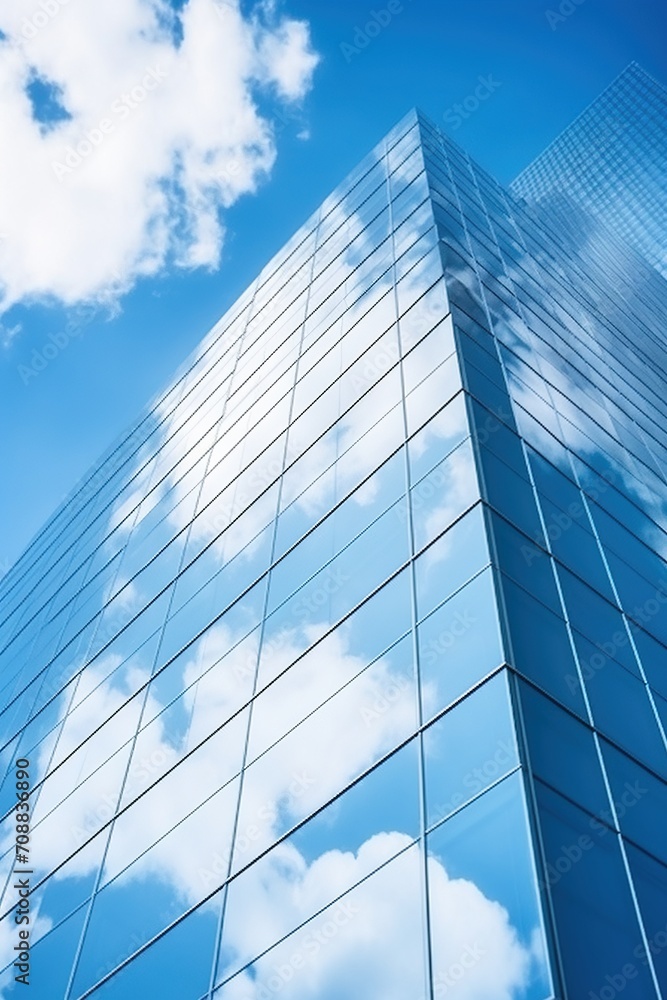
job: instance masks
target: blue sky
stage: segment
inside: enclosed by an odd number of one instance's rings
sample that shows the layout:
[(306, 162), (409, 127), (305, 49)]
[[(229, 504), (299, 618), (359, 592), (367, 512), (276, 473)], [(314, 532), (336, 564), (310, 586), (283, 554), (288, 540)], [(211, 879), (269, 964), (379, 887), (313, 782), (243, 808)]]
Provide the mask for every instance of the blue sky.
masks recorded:
[[(311, 44), (321, 59), (312, 76), (304, 61), (299, 85), (292, 86), (284, 65), (275, 70), (273, 91), (260, 88), (255, 95), (261, 113), (275, 125), (276, 160), (254, 193), (236, 194), (224, 211), (225, 234), (220, 263), (216, 267), (175, 266), (169, 257), (118, 299), (114, 309), (32, 302), (29, 293), (16, 301), (0, 319), (0, 404), (2, 412), (0, 519), (0, 571), (5, 571), (86, 469), (134, 419), (149, 398), (167, 384), (172, 373), (248, 283), (331, 190), (409, 108), (416, 105), (438, 122), (502, 183), (510, 180), (633, 59), (658, 78), (667, 80), (663, 40), (667, 35), (667, 9), (661, 0), (565, 0), (561, 3), (538, 0), (398, 0), (373, 4), (358, 0), (321, 4), (285, 0), (279, 7), (282, 16), (309, 23)], [(474, 92), (481, 76), (493, 91), (476, 112), (460, 122), (453, 107)], [(69, 116), (39, 84), (32, 88), (48, 130), (50, 118), (66, 125)], [(0, 159), (20, 159), (22, 147), (3, 142)], [(0, 18), (0, 63), (8, 56), (4, 13)], [(110, 237), (103, 216), (98, 228), (100, 249)], [(3, 200), (12, 196), (0, 186), (0, 237), (7, 238), (2, 225)], [(65, 247), (78, 220), (70, 215), (62, 240)], [(39, 43), (45, 47), (56, 17), (41, 33)], [(374, 10), (383, 27), (370, 27)], [(38, 228), (34, 255), (41, 253)], [(22, 193), (28, 206), (32, 196), (28, 188)], [(245, 2), (242, 9), (249, 15), (253, 5)], [(73, 4), (66, 17), (78, 16)]]

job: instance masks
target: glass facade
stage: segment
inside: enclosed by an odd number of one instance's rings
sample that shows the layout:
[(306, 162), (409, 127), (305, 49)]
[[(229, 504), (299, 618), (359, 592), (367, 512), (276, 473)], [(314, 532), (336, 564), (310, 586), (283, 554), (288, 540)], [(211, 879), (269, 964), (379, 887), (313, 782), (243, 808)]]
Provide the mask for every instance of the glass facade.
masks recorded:
[(667, 90), (636, 63), (631, 63), (594, 102), (545, 149), (509, 186), (514, 194), (528, 200), (559, 205), (565, 198), (594, 216), (630, 245), (667, 277), (667, 187), (665, 183), (667, 164)]
[(15, 761), (28, 760), (30, 776), (31, 980), (38, 996), (252, 1000), (437, 1000), (538, 1000), (623, 997), (627, 1000), (667, 998), (667, 676), (666, 343), (667, 285), (651, 267), (592, 226), (577, 238), (509, 195), (419, 113), (407, 116), (308, 221), (208, 336), (171, 385), (62, 506), (3, 581), (1, 593), (2, 899), (0, 922), (3, 997), (21, 996), (16, 980)]

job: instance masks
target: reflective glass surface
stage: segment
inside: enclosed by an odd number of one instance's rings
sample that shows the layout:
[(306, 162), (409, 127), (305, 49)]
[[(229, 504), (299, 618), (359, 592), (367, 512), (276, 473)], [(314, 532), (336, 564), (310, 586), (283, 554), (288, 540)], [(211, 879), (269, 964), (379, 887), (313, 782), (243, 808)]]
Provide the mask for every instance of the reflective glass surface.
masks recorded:
[(311, 1000), (436, 1000), (578, 1000), (627, 978), (625, 997), (656, 998), (665, 990), (664, 934), (667, 682), (666, 349), (667, 294), (661, 276), (593, 224), (577, 235), (510, 196), (422, 116), (413, 111), (381, 142), (266, 267), (124, 439), (107, 454), (55, 515), (0, 584), (0, 892), (0, 987), (7, 998), (21, 995), (12, 970), (15, 924), (15, 760), (30, 759), (32, 950), (36, 995)]

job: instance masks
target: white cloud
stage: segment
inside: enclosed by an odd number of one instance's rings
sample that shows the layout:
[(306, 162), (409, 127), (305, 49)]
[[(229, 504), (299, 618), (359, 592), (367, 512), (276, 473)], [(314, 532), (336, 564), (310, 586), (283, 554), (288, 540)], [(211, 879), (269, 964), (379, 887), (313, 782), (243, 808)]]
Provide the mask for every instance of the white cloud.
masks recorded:
[[(307, 865), (296, 850), (279, 850), (272, 862), (252, 868), (229, 902), (224, 946), (232, 957), (229, 972), (252, 959), (262, 947), (281, 937), (318, 909), (400, 851), (405, 852), (267, 954), (248, 971), (242, 972), (221, 989), (220, 1000), (264, 1000), (273, 995), (289, 996), (290, 1000), (334, 1000), (360, 989), (369, 1000), (402, 1000), (427, 996), (423, 980), (421, 867), (419, 848), (406, 849), (411, 839), (399, 832), (385, 832), (367, 839), (356, 852), (329, 851)], [(463, 1000), (510, 1000), (520, 994), (529, 980), (533, 958), (532, 942), (521, 942), (505, 908), (485, 895), (470, 879), (451, 878), (438, 857), (429, 858), (429, 873), (435, 994)]]
[[(363, 672), (364, 660), (350, 652), (346, 636), (338, 632), (325, 639), (258, 700), (250, 744), (250, 760), (338, 691), (324, 712), (314, 714), (251, 770), (239, 828), (257, 824), (260, 835), (253, 841), (253, 851), (275, 839), (280, 808), (288, 810), (295, 821), (319, 805), (381, 753), (397, 743), (415, 726), (414, 692), (383, 658)], [(141, 697), (127, 700), (148, 678), (138, 657), (119, 670), (119, 656), (109, 656), (83, 670), (77, 692), (77, 707), (66, 716), (53, 758), (49, 742), (35, 758), (35, 781), (49, 773), (33, 811), (32, 836), (40, 875), (55, 867), (108, 820), (117, 801), (141, 707)], [(151, 692), (142, 716), (153, 721), (138, 736), (122, 804), (137, 796), (234, 714), (251, 693), (253, 671), (247, 668), (256, 661), (257, 635), (236, 645), (237, 638), (222, 625), (203, 637), (182, 667), (183, 708), (190, 721), (182, 736), (171, 733), (163, 706)], [(116, 826), (106, 866), (107, 876), (120, 872), (136, 855), (139, 841), (147, 849), (197, 806), (209, 792), (232, 777), (239, 769), (248, 716), (244, 711), (175, 770), (173, 779), (156, 786), (146, 799), (147, 807), (134, 806)], [(202, 824), (201, 815), (193, 818), (202, 828), (198, 857), (182, 850), (177, 833), (135, 865), (129, 879), (157, 872), (183, 896), (195, 902), (207, 884), (200, 871), (221, 850), (220, 829)], [(302, 631), (296, 627), (269, 648), (261, 679), (262, 686), (293, 662), (315, 638), (318, 630), (314, 625)], [(90, 872), (98, 862), (98, 851), (83, 852), (54, 878), (61, 879)], [(400, 693), (389, 709), (368, 720), (368, 711), (390, 689)], [(304, 772), (304, 752), (309, 749), (308, 781), (294, 793), (295, 777)], [(1, 843), (5, 850), (14, 834), (8, 828)]]
[[(232, 836), (231, 823), (239, 788), (236, 774), (248, 720), (244, 711), (174, 770), (171, 778), (145, 789), (239, 708), (249, 692), (248, 664), (257, 657), (256, 633), (235, 647), (235, 635), (222, 625), (201, 640), (179, 670), (188, 723), (180, 735), (172, 731), (174, 715), (161, 715), (161, 697), (150, 693), (143, 715), (154, 721), (142, 731), (129, 769), (131, 791), (122, 801), (146, 792), (115, 824), (104, 868), (104, 880), (119, 875), (115, 890), (136, 891), (157, 881), (172, 888), (176, 907), (194, 903), (223, 879)], [(366, 670), (343, 629), (324, 639), (278, 679), (277, 675), (315, 640), (318, 627), (292, 628), (270, 647), (259, 684), (277, 678), (256, 703), (249, 744), (249, 761), (236, 841), (236, 863), (245, 864), (288, 826), (308, 814), (416, 726), (414, 691), (405, 674), (383, 657)], [(420, 995), (421, 903), (418, 849), (414, 847), (351, 892), (340, 928), (313, 952), (312, 934), (333, 916), (329, 911), (272, 951), (257, 967), (257, 979), (241, 973), (223, 992), (224, 999), (265, 1000), (265, 982), (301, 948), (305, 961), (290, 981), (289, 997), (326, 1000), (349, 994), (349, 976), (363, 976), (367, 996), (391, 1000)], [(51, 765), (45, 752), (36, 761), (36, 777), (71, 755), (46, 781), (33, 815), (33, 845), (41, 874), (63, 861), (72, 849), (110, 817), (128, 761), (128, 749), (113, 754), (136, 729), (140, 699), (125, 700), (148, 677), (138, 661), (109, 675), (118, 658), (83, 671), (77, 708), (66, 718)], [(290, 841), (278, 846), (241, 877), (236, 907), (230, 910), (226, 948), (235, 971), (256, 956), (263, 940), (267, 947), (410, 844), (406, 832), (386, 830), (367, 838), (355, 852), (327, 851), (309, 861)], [(450, 994), (462, 1000), (512, 1000), (525, 984), (539, 955), (534, 943), (520, 940), (505, 908), (467, 879), (450, 877), (440, 859), (429, 859), (435, 972), (456, 982)], [(53, 877), (52, 887), (93, 872), (100, 863), (103, 843), (94, 841)], [(42, 910), (34, 941), (50, 928), (48, 891), (43, 904), (35, 898), (35, 912)], [(203, 797), (222, 785), (214, 801), (185, 819)], [(390, 707), (369, 713), (391, 691)], [(92, 738), (90, 734), (112, 711), (117, 713)], [(280, 741), (264, 756), (259, 756), (275, 739)], [(198, 851), (189, 849), (196, 835)], [(302, 943), (311, 934), (310, 950)]]
[[(167, 0), (119, 0), (111, 5), (101, 0), (53, 0), (29, 10), (21, 0), (4, 0), (0, 14), (0, 87), (0, 141), (5, 152), (0, 165), (0, 310), (24, 299), (54, 297), (69, 305), (83, 300), (112, 301), (141, 275), (154, 274), (170, 263), (186, 268), (217, 265), (225, 232), (219, 211), (253, 190), (271, 169), (276, 155), (274, 129), (257, 104), (263, 94), (288, 103), (300, 100), (309, 89), (317, 58), (310, 46), (308, 25), (278, 12), (274, 3), (257, 3), (249, 16), (241, 13), (238, 0), (189, 0), (181, 12), (182, 40), (177, 47), (172, 39), (174, 13)], [(72, 117), (45, 131), (34, 118), (26, 86), (35, 75), (59, 88), (60, 101)]]

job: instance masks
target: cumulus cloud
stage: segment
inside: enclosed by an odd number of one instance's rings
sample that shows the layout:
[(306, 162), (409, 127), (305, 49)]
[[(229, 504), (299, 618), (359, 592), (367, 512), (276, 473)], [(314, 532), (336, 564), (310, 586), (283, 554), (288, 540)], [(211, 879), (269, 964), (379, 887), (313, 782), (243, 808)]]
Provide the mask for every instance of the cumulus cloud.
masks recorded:
[[(384, 832), (367, 839), (356, 852), (329, 851), (307, 865), (297, 850), (282, 850), (269, 865), (253, 867), (229, 903), (224, 945), (232, 956), (227, 974), (255, 957), (263, 944), (278, 940), (346, 888), (356, 885), (346, 896), (222, 987), (219, 1000), (263, 1000), (280, 993), (294, 1000), (336, 1000), (362, 989), (364, 997), (397, 1000), (427, 997), (423, 974), (421, 872), (422, 864), (418, 847), (409, 848), (410, 838), (400, 832)], [(465, 1000), (511, 1000), (519, 995), (529, 980), (533, 959), (530, 942), (521, 942), (504, 906), (489, 898), (470, 879), (450, 877), (440, 859), (432, 856), (428, 861), (431, 902), (432, 940), (436, 995)], [(393, 856), (394, 860), (371, 876), (366, 877)]]
[[(353, 850), (328, 850), (308, 859), (290, 840), (278, 845), (242, 875), (230, 898), (224, 944), (229, 982), (220, 992), (224, 1000), (264, 1000), (276, 990), (276, 975), (289, 982), (292, 1000), (338, 998), (363, 981), (366, 996), (390, 1000), (426, 996), (422, 979), (422, 911), (420, 850), (402, 830), (378, 830)], [(250, 761), (278, 738), (275, 748), (249, 768), (235, 845), (243, 865), (280, 833), (280, 815), (293, 822), (320, 804), (374, 758), (414, 728), (414, 692), (399, 671), (384, 658), (365, 670), (363, 658), (353, 654), (344, 635), (337, 633), (324, 640), (269, 688), (265, 702), (259, 697), (249, 748)], [(173, 780), (158, 784), (116, 822), (104, 868), (103, 882), (117, 876), (115, 891), (134, 892), (156, 880), (171, 887), (177, 907), (195, 903), (225, 877), (238, 781), (224, 782), (237, 771), (247, 715), (242, 715), (173, 772)], [(104, 759), (126, 740), (136, 724), (136, 706), (121, 708), (125, 696), (143, 679), (137, 666), (104, 678), (106, 668), (86, 670), (78, 709), (65, 722), (54, 764), (73, 751), (72, 760), (48, 779), (35, 813), (35, 855), (45, 868), (59, 863), (72, 848), (72, 834), (83, 828), (88, 834), (110, 815), (99, 806), (114, 799), (128, 757)], [(435, 982), (459, 1000), (512, 1000), (525, 987), (541, 960), (534, 942), (521, 940), (503, 904), (486, 896), (471, 878), (451, 878), (442, 859), (434, 855), (428, 859)], [(247, 686), (245, 666), (256, 651), (253, 641), (235, 647), (234, 635), (221, 626), (182, 666), (188, 724), (181, 739), (175, 738), (156, 698), (150, 697), (143, 717), (155, 720), (143, 730), (129, 774), (134, 798), (236, 709)], [(301, 634), (292, 629), (272, 648), (264, 679), (275, 677), (315, 638), (315, 628)], [(101, 844), (92, 845), (54, 877), (56, 884), (93, 872), (101, 860)], [(391, 689), (400, 693), (389, 710), (374, 713), (370, 722), (366, 711)], [(183, 820), (206, 793), (222, 784), (209, 815), (204, 809)], [(76, 749), (106, 713), (121, 710), (78, 754)], [(51, 928), (47, 897), (35, 929), (35, 941)], [(327, 700), (326, 716), (319, 713), (284, 736), (294, 723)], [(250, 969), (243, 970), (263, 949), (289, 935)], [(250, 848), (243, 843), (254, 829), (260, 830)], [(295, 789), (295, 775), (303, 773), (308, 780)], [(11, 951), (9, 938), (0, 944), (4, 957)], [(142, 849), (143, 857), (119, 874)], [(190, 848), (195, 835), (199, 846), (195, 856)], [(44, 813), (62, 799), (47, 819)], [(83, 780), (71, 795), (78, 774)]]
[[(392, 452), (401, 429), (398, 408), (387, 408), (386, 397), (399, 399), (399, 376), (395, 366), (399, 356), (397, 333), (389, 329), (394, 315), (393, 301), (382, 293), (391, 289), (391, 275), (381, 276), (390, 258), (371, 259), (369, 280), (375, 280), (376, 307), (364, 317), (368, 304), (349, 306), (347, 281), (356, 277), (359, 258), (369, 257), (377, 247), (358, 212), (347, 213), (344, 204), (332, 212), (331, 228), (341, 233), (332, 239), (344, 247), (333, 264), (330, 295), (325, 319), (339, 337), (332, 316), (345, 313), (349, 327), (359, 320), (355, 335), (342, 345), (346, 370), (340, 378), (341, 350), (330, 350), (301, 382), (295, 396), (297, 419), (291, 422), (286, 461), (291, 468), (285, 477), (281, 499), (283, 508), (291, 504), (312, 519), (326, 512), (334, 491), (339, 497), (355, 486)], [(268, 372), (250, 376), (238, 401), (226, 412), (225, 431), (213, 448), (200, 495), (194, 491), (202, 473), (195, 463), (204, 458), (213, 443), (208, 427), (214, 414), (202, 413), (203, 390), (183, 399), (172, 413), (167, 405), (157, 407), (162, 447), (150, 460), (142, 453), (136, 467), (146, 466), (136, 479), (135, 489), (118, 503), (112, 518), (112, 526), (124, 525), (124, 532), (140, 522), (169, 489), (174, 490), (167, 523), (180, 530), (190, 523), (197, 497), (198, 516), (192, 523), (190, 539), (201, 545), (215, 539), (213, 551), (220, 562), (228, 562), (245, 548), (244, 557), (251, 558), (256, 550), (249, 544), (275, 515), (275, 497), (268, 491), (259, 502), (257, 498), (282, 471), (285, 442), (275, 433), (287, 424), (290, 400), (281, 377), (293, 360), (288, 350)], [(405, 351), (443, 314), (444, 300), (437, 300), (416, 324), (403, 323), (402, 346)], [(418, 265), (403, 279), (404, 294), (410, 300), (418, 298), (434, 279), (427, 265)], [(261, 344), (277, 336), (276, 325), (286, 304), (279, 294), (263, 308)], [(420, 389), (422, 409), (432, 412), (441, 405), (442, 385), (433, 379)], [(372, 503), (377, 496), (378, 476), (372, 476), (353, 496), (360, 507)], [(432, 357), (423, 351), (420, 370), (413, 364), (415, 381), (424, 380), (431, 370)], [(310, 406), (329, 379), (333, 387), (324, 400), (326, 415)], [(461, 491), (471, 478), (461, 457), (457, 486), (449, 484), (448, 489)], [(322, 428), (349, 406), (339, 423), (313, 443), (314, 428)], [(201, 383), (212, 394), (220, 373), (211, 368)], [(403, 236), (407, 246), (418, 238), (419, 230), (405, 223)], [(447, 437), (448, 427), (433, 424), (432, 435)], [(287, 345), (296, 348), (301, 334), (297, 326)], [(184, 475), (181, 461), (187, 455), (190, 471)], [(389, 331), (374, 344), (370, 343), (383, 328)], [(160, 483), (143, 502), (149, 484)], [(135, 522), (129, 515), (141, 504)]]
[[(84, 300), (112, 301), (141, 275), (155, 274), (167, 265), (189, 268), (217, 265), (224, 237), (224, 222), (219, 213), (244, 194), (253, 192), (270, 171), (276, 156), (275, 128), (262, 107), (300, 101), (308, 91), (317, 59), (311, 47), (307, 24), (280, 13), (274, 0), (260, 0), (245, 14), (238, 0), (188, 0), (177, 16), (169, 0), (120, 0), (116, 3), (51, 0), (28, 7), (20, 0), (6, 0), (0, 13), (0, 137), (5, 154), (0, 165), (0, 310), (33, 298), (57, 299), (68, 305)], [(40, 111), (30, 96), (36, 81), (44, 94)]]
[[(245, 637), (221, 624), (206, 634), (177, 666), (164, 691), (151, 689), (143, 711), (144, 724), (130, 760), (130, 740), (137, 727), (140, 699), (127, 700), (149, 677), (139, 658), (122, 663), (116, 653), (85, 669), (78, 686), (75, 709), (63, 719), (59, 742), (51, 759), (49, 750), (36, 756), (36, 778), (50, 772), (34, 810), (33, 845), (41, 875), (58, 864), (111, 817), (127, 769), (124, 804), (137, 800), (115, 823), (102, 875), (114, 893), (138, 893), (156, 883), (171, 888), (176, 913), (214, 889), (225, 878), (232, 844), (232, 821), (239, 792), (238, 773), (249, 713), (239, 710), (250, 694), (258, 650), (256, 631)], [(289, 968), (295, 951), (303, 951), (303, 965), (289, 973), (293, 1000), (348, 996), (352, 981), (368, 983), (366, 995), (390, 1000), (421, 995), (421, 910), (419, 850), (403, 830), (378, 830), (352, 851), (328, 850), (308, 859), (292, 842), (282, 843), (240, 877), (237, 904), (230, 910), (225, 953), (237, 975), (222, 991), (224, 999), (265, 1000), (276, 968)], [(292, 625), (273, 638), (261, 660), (258, 696), (249, 735), (246, 779), (234, 845), (236, 864), (245, 865), (288, 827), (319, 807), (365, 767), (412, 732), (417, 724), (410, 662), (385, 655), (371, 665), (352, 646), (345, 627), (317, 641), (323, 627)], [(459, 1000), (512, 1000), (528, 981), (535, 960), (530, 942), (521, 941), (506, 909), (468, 879), (450, 877), (442, 860), (429, 859), (436, 975)], [(66, 897), (71, 880), (93, 874), (102, 860), (103, 839), (96, 839), (50, 878), (50, 892)], [(268, 947), (350, 888), (343, 910), (339, 903), (279, 945), (249, 973), (241, 969), (259, 953), (258, 933)], [(51, 927), (49, 888), (42, 903), (37, 893), (35, 941)], [(167, 691), (185, 691), (165, 712)], [(173, 767), (172, 775), (157, 784), (156, 779)], [(358, 884), (388, 860), (387, 867)], [(13, 832), (7, 830), (3, 846), (8, 847)], [(217, 788), (209, 804), (199, 804)], [(232, 720), (211, 737), (225, 719)]]
[[(247, 722), (247, 711), (233, 717), (250, 695), (257, 653), (257, 635), (243, 640), (221, 625), (201, 639), (179, 673), (184, 693), (179, 708), (187, 722), (180, 731), (152, 690), (142, 711), (143, 724), (130, 762), (131, 741), (141, 713), (141, 697), (127, 698), (149, 678), (138, 661), (120, 667), (115, 657), (104, 658), (99, 667), (88, 666), (81, 676), (77, 707), (65, 717), (55, 753), (47, 743), (36, 761), (36, 775), (48, 774), (33, 813), (33, 839), (42, 874), (58, 865), (111, 817), (129, 763), (122, 805), (142, 795), (162, 775), (181, 760), (169, 782), (155, 785), (143, 801), (117, 821), (106, 862), (106, 879), (119, 874), (141, 849), (148, 849), (174, 827), (214, 789), (230, 781), (239, 770)], [(281, 831), (281, 817), (288, 815), (293, 823), (323, 803), (359, 771), (406, 736), (416, 725), (414, 691), (401, 672), (384, 657), (365, 669), (365, 660), (351, 651), (344, 629), (326, 637), (257, 699), (248, 750), (250, 767), (239, 820), (240, 839), (247, 828), (258, 827), (252, 845), (253, 853), (272, 842)], [(137, 862), (128, 874), (129, 881), (155, 874), (169, 881), (181, 897), (194, 903), (210, 885), (206, 865), (228, 846), (218, 827), (205, 824), (199, 814), (192, 821), (202, 828), (198, 856), (181, 849), (181, 839), (191, 835), (186, 825)], [(285, 630), (267, 649), (261, 680), (262, 687), (285, 670), (315, 641), (320, 628), (310, 626)], [(98, 851), (82, 852), (55, 879), (90, 873), (98, 862)], [(373, 711), (389, 691), (392, 699), (386, 711)], [(246, 863), (252, 854), (236, 844)], [(2, 844), (8, 844), (12, 831), (7, 830)], [(261, 756), (276, 741), (273, 751)], [(329, 699), (325, 711), (317, 711)]]

